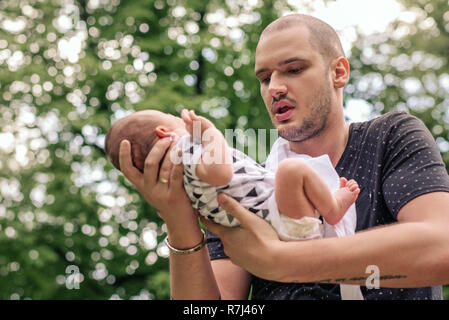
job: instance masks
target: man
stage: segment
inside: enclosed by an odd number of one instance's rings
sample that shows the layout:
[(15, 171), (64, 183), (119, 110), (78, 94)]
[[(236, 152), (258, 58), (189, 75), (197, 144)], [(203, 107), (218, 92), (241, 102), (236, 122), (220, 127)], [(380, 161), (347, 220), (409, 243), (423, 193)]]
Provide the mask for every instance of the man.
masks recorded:
[(380, 289), (363, 289), (365, 299), (424, 299), (441, 298), (441, 287), (425, 287), (449, 283), (449, 205), (449, 180), (437, 148), (431, 136), (420, 121), (404, 113), (394, 113), (366, 123), (349, 125), (343, 120), (343, 89), (349, 79), (349, 64), (344, 55), (338, 37), (332, 28), (320, 20), (304, 15), (289, 15), (274, 21), (262, 33), (256, 51), (255, 73), (260, 82), (260, 91), (270, 116), (281, 137), (286, 138), (291, 151), (312, 156), (328, 154), (339, 175), (350, 179), (354, 178), (361, 186), (361, 192), (357, 202), (358, 230), (371, 229), (348, 237), (296, 242), (282, 242), (267, 223), (242, 207), (235, 200), (223, 195), (219, 195), (219, 202), (224, 209), (241, 221), (242, 227), (230, 229), (202, 220), (207, 229), (219, 237), (209, 236), (209, 250), (201, 249), (202, 235), (196, 216), (182, 188), (182, 167), (171, 165), (166, 153), (172, 147), (167, 139), (158, 142), (146, 160), (144, 176), (131, 166), (129, 142), (123, 142), (120, 157), (122, 171), (149, 203), (157, 209), (167, 225), (168, 243), (175, 250), (191, 254), (170, 254), (171, 292), (174, 299), (247, 299), (250, 284), (253, 284), (253, 297), (259, 299), (339, 299), (338, 284), (359, 284), (363, 286), (370, 275), (367, 270), (379, 270)]

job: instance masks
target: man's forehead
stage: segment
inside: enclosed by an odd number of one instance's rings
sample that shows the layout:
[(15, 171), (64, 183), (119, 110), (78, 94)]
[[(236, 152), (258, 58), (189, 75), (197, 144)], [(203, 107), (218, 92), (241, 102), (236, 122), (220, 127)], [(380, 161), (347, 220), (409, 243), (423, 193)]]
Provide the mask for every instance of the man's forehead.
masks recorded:
[(284, 32), (287, 30), (294, 30), (297, 32), (309, 32), (309, 28), (307, 24), (300, 20), (296, 19), (287, 19), (287, 21), (283, 21), (282, 19), (279, 19), (279, 21), (276, 21), (269, 25), (262, 31), (260, 39), (271, 34), (274, 34), (278, 32)]
[(266, 66), (264, 64), (281, 64), (293, 58), (296, 60), (309, 60), (315, 55), (315, 51), (309, 41), (309, 36), (307, 28), (301, 28), (295, 25), (285, 29), (272, 31), (262, 35), (256, 48), (255, 65), (256, 73), (259, 68)]
[(309, 36), (310, 36), (308, 28), (301, 24), (291, 25), (289, 27), (282, 29), (277, 29), (269, 31), (264, 31), (261, 35), (258, 43), (256, 49), (256, 56), (261, 53), (263, 53), (266, 49), (270, 50), (270, 44), (282, 42), (284, 46), (295, 46), (301, 44), (309, 44)]

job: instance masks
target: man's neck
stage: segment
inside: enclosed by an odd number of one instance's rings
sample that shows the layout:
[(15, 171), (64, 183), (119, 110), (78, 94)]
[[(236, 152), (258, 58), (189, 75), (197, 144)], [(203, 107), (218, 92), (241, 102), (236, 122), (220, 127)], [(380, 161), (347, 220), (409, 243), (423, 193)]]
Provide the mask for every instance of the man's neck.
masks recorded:
[(291, 141), (289, 142), (290, 150), (299, 154), (306, 154), (313, 157), (317, 157), (326, 154), (328, 155), (334, 167), (336, 166), (342, 155), (346, 147), (349, 135), (349, 124), (343, 121), (342, 123), (334, 126), (328, 126), (328, 128), (317, 136), (302, 142), (295, 142)]

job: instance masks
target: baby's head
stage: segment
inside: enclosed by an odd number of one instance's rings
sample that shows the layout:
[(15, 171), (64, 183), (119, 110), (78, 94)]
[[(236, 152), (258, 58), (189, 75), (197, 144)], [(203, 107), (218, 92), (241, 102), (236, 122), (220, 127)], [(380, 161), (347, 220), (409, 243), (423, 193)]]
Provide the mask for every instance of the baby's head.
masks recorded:
[(124, 118), (119, 120), (112, 125), (106, 136), (105, 143), (105, 150), (108, 157), (111, 162), (116, 168), (120, 170), (119, 159), (119, 154), (120, 144), (122, 140), (128, 140), (131, 144), (131, 156), (135, 167), (143, 173), (144, 162), (146, 157), (154, 145), (159, 139), (173, 135), (180, 136), (187, 134), (184, 122), (181, 118), (155, 110), (142, 110), (134, 113)]

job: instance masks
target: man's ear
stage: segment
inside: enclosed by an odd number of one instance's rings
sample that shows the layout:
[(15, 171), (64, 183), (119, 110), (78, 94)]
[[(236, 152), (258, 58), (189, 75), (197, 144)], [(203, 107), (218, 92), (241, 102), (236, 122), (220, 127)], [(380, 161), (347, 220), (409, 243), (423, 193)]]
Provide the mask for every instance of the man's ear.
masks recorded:
[(350, 74), (350, 68), (348, 60), (344, 57), (341, 56), (333, 61), (331, 67), (333, 78), (334, 87), (337, 88), (342, 88), (348, 83)]
[(172, 131), (167, 128), (163, 126), (157, 126), (155, 130), (157, 136), (161, 138), (168, 137), (170, 137), (172, 135)]

